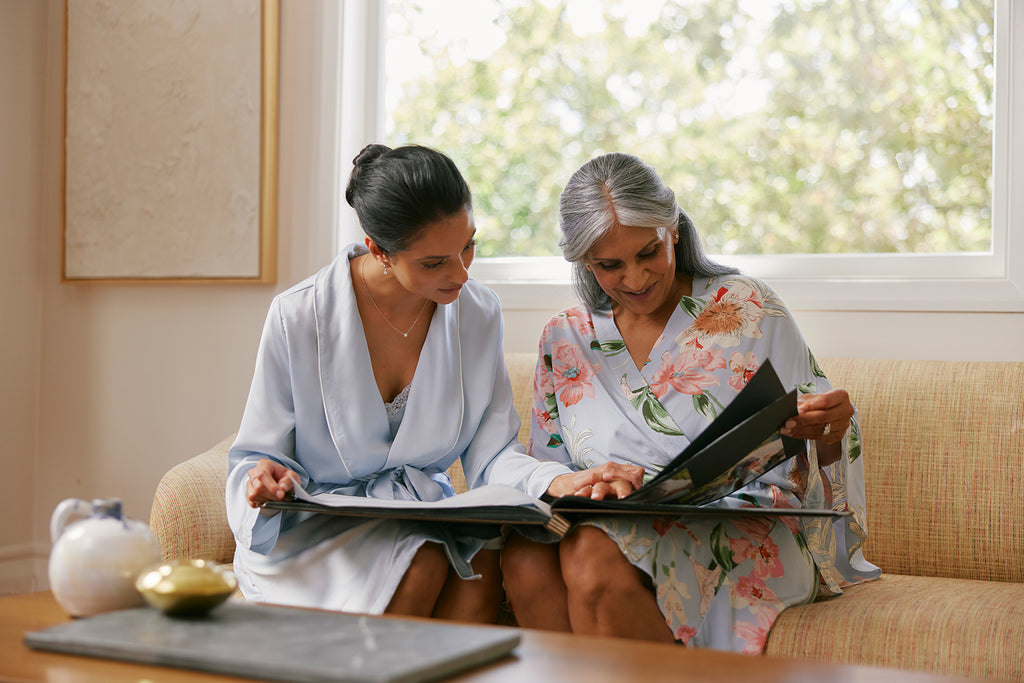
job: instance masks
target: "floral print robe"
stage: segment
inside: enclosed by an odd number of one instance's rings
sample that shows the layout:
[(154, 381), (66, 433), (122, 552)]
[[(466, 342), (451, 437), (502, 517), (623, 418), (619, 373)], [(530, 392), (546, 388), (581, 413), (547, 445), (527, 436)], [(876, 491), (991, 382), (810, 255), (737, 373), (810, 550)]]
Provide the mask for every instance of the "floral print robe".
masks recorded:
[[(642, 369), (635, 366), (609, 311), (591, 313), (581, 304), (553, 316), (543, 331), (535, 379), (530, 451), (534, 457), (582, 469), (610, 461), (642, 465), (651, 476), (688, 445), (725, 407), (766, 359), (770, 359), (785, 387), (813, 394), (831, 389), (787, 309), (766, 284), (737, 274), (694, 280), (692, 294), (682, 298)], [(789, 460), (713, 506), (811, 507), (853, 511), (851, 516), (837, 520), (757, 517), (739, 519), (606, 517), (591, 521), (615, 540), (626, 557), (651, 578), (659, 607), (677, 640), (687, 644), (748, 653), (761, 653), (771, 624), (785, 607), (813, 600), (819, 586), (835, 594), (847, 585), (877, 577), (880, 571), (862, 558), (861, 548), (867, 534), (860, 435), (855, 417), (842, 444), (842, 458), (828, 468), (818, 468), (814, 441), (807, 444), (807, 452)]]

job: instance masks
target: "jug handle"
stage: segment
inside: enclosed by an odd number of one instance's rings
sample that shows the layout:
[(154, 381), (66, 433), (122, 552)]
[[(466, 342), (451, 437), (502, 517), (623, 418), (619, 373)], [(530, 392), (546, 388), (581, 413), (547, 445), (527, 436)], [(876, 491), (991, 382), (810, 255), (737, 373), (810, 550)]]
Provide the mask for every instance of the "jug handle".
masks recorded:
[(51, 518), (50, 528), (51, 538), (51, 543), (56, 543), (72, 515), (85, 516), (89, 516), (92, 511), (92, 506), (89, 502), (79, 499), (66, 499), (57, 505)]

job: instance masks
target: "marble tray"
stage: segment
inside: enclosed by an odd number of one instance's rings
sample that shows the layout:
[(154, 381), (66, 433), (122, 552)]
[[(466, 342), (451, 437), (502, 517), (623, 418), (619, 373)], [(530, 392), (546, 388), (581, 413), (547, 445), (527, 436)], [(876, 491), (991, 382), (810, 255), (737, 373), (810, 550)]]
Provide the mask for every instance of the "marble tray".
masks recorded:
[(375, 682), (431, 681), (508, 655), (521, 639), (517, 629), (366, 616), (255, 604), (232, 600), (201, 617), (169, 617), (150, 607), (114, 611), (27, 633), (23, 642), (34, 649), (116, 659), (263, 679), (300, 683), (330, 681)]

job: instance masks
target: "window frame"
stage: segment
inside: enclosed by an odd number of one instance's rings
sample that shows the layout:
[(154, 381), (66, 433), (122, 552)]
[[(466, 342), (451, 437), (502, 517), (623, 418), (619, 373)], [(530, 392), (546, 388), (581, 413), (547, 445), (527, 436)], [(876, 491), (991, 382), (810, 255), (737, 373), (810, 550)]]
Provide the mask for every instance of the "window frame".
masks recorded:
[[(1011, 0), (995, 0), (995, 122), (993, 140), (992, 249), (988, 252), (946, 254), (780, 255), (711, 255), (715, 260), (739, 267), (744, 273), (767, 281), (793, 310), (992, 312), (1024, 312), (1024, 192), (1011, 193), (1012, 187), (1024, 187), (1024, 68), (1013, 68), (1024, 63), (1024, 6)], [(386, 0), (345, 0), (338, 35), (343, 44), (338, 113), (341, 156), (345, 161), (336, 177), (347, 178), (353, 156), (363, 144), (382, 139), (384, 127), (383, 77), (386, 30)], [(534, 310), (573, 302), (567, 262), (558, 257), (477, 258), (470, 274), (496, 291), (507, 310)], [(338, 243), (363, 239), (353, 212), (346, 205), (338, 212)], [(344, 191), (344, 180), (336, 185), (339, 197)], [(331, 88), (326, 76), (320, 86)]]

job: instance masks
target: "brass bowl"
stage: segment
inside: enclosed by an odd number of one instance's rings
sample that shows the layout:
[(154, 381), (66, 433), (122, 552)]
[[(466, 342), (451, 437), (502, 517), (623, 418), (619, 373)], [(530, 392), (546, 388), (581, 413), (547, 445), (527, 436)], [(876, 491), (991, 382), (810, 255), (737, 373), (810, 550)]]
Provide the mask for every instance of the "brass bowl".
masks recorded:
[(198, 559), (185, 560), (174, 560), (154, 566), (142, 572), (136, 580), (135, 586), (149, 604), (169, 615), (197, 615), (205, 613), (224, 602), (236, 590), (237, 582), (232, 572), (215, 562)]

